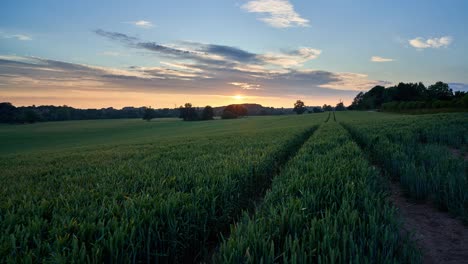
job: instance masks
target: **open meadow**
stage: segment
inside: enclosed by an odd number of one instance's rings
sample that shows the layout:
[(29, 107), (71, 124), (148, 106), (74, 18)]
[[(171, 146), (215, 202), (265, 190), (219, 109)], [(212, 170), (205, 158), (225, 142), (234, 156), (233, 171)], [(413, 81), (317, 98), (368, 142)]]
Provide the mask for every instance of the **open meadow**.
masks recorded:
[(467, 113), (457, 113), (416, 116), (370, 112), (324, 112), (326, 113), (194, 122), (183, 122), (176, 119), (158, 119), (148, 122), (136, 119), (50, 122), (27, 125), (0, 125), (0, 263), (50, 262), (60, 263), (107, 262), (118, 263), (141, 262), (183, 263), (192, 262), (236, 263), (311, 263), (416, 263), (421, 261), (422, 248), (408, 232), (401, 232), (405, 219), (401, 217), (397, 206), (389, 197), (391, 182), (400, 186), (408, 199), (433, 204), (442, 212), (462, 223), (468, 223), (468, 189), (467, 166), (468, 119)]

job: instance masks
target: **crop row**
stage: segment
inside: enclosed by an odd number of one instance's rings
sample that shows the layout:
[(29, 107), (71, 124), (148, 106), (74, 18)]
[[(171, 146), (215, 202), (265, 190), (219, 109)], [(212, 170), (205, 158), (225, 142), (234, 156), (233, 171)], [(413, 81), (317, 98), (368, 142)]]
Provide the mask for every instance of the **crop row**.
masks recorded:
[(433, 200), (440, 209), (447, 210), (453, 214), (461, 217), (464, 221), (468, 221), (468, 191), (467, 163), (460, 158), (453, 155), (446, 145), (459, 147), (465, 145), (466, 149), (466, 124), (462, 123), (463, 116), (453, 116), (435, 115), (423, 118), (419, 120), (411, 117), (402, 116), (391, 124), (384, 122), (345, 121), (344, 125), (357, 141), (361, 145), (371, 154), (373, 160), (378, 164), (390, 175), (399, 180), (409, 196), (421, 200)]
[(10, 156), (0, 160), (0, 182), (0, 262), (20, 263), (29, 262), (57, 262), (61, 263), (84, 262), (117, 262), (122, 263), (155, 261), (172, 263), (199, 260), (210, 251), (219, 234), (238, 218), (243, 210), (253, 206), (253, 199), (267, 187), (275, 170), (309, 137), (313, 130), (314, 118), (295, 125), (281, 123), (270, 129), (223, 135), (212, 137), (190, 137), (154, 144), (120, 146), (82, 151), (57, 153), (50, 157), (39, 155)]
[(252, 217), (245, 213), (240, 222), (231, 227), (231, 234), (222, 244), (219, 251), (212, 259), (217, 263), (271, 263), (275, 262), (290, 263), (416, 263), (419, 259), (419, 255), (410, 241), (399, 232), (399, 223), (396, 217), (394, 208), (386, 201), (382, 183), (377, 171), (370, 165), (358, 146), (353, 142), (346, 130), (337, 123), (331, 122), (323, 124), (305, 144), (294, 158), (289, 161), (284, 169), (273, 181), (271, 190), (267, 192), (263, 203)]

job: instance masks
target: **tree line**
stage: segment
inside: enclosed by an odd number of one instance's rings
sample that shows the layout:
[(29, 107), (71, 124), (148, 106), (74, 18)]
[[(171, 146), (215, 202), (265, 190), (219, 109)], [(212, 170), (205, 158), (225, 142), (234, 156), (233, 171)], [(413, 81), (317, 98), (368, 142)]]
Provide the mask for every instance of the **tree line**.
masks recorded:
[(376, 86), (366, 92), (359, 92), (348, 109), (353, 110), (361, 110), (380, 109), (386, 111), (395, 111), (415, 109), (436, 108), (468, 108), (468, 93), (460, 91), (453, 92), (447, 83), (442, 82), (438, 82), (427, 87), (422, 83), (402, 83), (401, 81), (398, 85), (386, 88), (382, 86)]
[[(214, 108), (208, 105), (202, 109), (194, 107), (191, 103), (185, 103), (184, 106), (180, 106), (178, 109), (179, 113), (178, 117), (186, 121), (199, 121), (214, 120), (215, 112)], [(240, 117), (247, 116), (248, 112), (247, 108), (241, 104), (233, 104), (227, 106), (223, 108), (221, 116), (222, 119), (234, 119)], [(146, 108), (143, 115), (143, 120), (149, 121), (154, 118), (156, 118), (155, 114), (155, 110), (151, 108)]]
[[(30, 123), (48, 121), (84, 120), (101, 119), (139, 118), (142, 118), (147, 108), (148, 107), (141, 107), (137, 108), (133, 107), (125, 107), (121, 109), (108, 108), (96, 109), (79, 109), (68, 106), (32, 106), (16, 107), (12, 104), (8, 102), (0, 103), (0, 123)], [(160, 117), (176, 117), (180, 114), (177, 109), (164, 108), (162, 109), (155, 109), (152, 114), (153, 118)]]
[(306, 107), (304, 102), (301, 100), (297, 100), (294, 104), (293, 111), (298, 115), (302, 114), (306, 112), (311, 113), (319, 113), (327, 111), (344, 111), (348, 109), (344, 106), (344, 103), (340, 101), (339, 104), (338, 102), (334, 108), (332, 105), (324, 104), (321, 108), (320, 106)]
[[(217, 115), (224, 119), (230, 119), (245, 116), (249, 114), (254, 115), (283, 114), (287, 112), (281, 109), (277, 109), (254, 104), (234, 105), (229, 105), (225, 107), (218, 107), (214, 108), (210, 106), (202, 108), (193, 107), (192, 104), (188, 103), (178, 108), (170, 108), (154, 109), (150, 107), (125, 107), (121, 109), (108, 108), (96, 109), (79, 109), (68, 106), (54, 106), (50, 105), (42, 106), (25, 106), (17, 107), (8, 102), (0, 102), (0, 123), (30, 123), (50, 121), (84, 120), (103, 119), (141, 118), (145, 120), (150, 120), (156, 118), (165, 118), (169, 117), (176, 118), (180, 118), (186, 121), (211, 120)], [(247, 109), (252, 109), (251, 114)]]

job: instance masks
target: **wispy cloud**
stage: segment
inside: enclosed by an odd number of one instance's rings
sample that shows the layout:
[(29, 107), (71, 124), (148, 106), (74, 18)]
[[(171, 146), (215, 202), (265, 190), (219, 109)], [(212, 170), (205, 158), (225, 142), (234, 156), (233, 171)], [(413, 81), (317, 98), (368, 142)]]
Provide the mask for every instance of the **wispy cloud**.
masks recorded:
[(32, 40), (32, 37), (28, 35), (22, 34), (14, 34), (12, 35), (4, 35), (3, 38), (10, 39), (16, 39), (22, 41), (28, 41)]
[(195, 94), (199, 93), (225, 95), (232, 95), (234, 88), (230, 89), (226, 84), (242, 88), (247, 95), (264, 96), (284, 96), (286, 86), (289, 94), (315, 95), (335, 93), (339, 90), (341, 94), (360, 90), (366, 90), (378, 84), (385, 86), (385, 82), (370, 80), (367, 75), (352, 73), (337, 73), (317, 70), (295, 69), (289, 69), (277, 70), (260, 67), (242, 68), (234, 68), (221, 65), (200, 64), (196, 65), (177, 61), (151, 67), (133, 66), (121, 69), (90, 65), (77, 64), (34, 57), (0, 56), (0, 84), (12, 87), (28, 87), (33, 91), (40, 92), (43, 87), (53, 87), (57, 89), (66, 89), (65, 86), (75, 90), (80, 90), (93, 88), (132, 91)]
[(390, 62), (394, 61), (394, 59), (381, 57), (379, 56), (372, 56), (371, 59), (372, 62)]
[(366, 74), (350, 73), (336, 73), (337, 80), (332, 82), (320, 85), (320, 87), (341, 90), (351, 90), (360, 91), (367, 90), (371, 87), (377, 85), (386, 86), (392, 83), (391, 82), (370, 80)]
[(419, 37), (412, 39), (408, 40), (409, 44), (414, 47), (419, 49), (434, 48), (448, 47), (453, 41), (453, 38), (449, 36), (442, 36), (444, 37), (436, 38), (431, 38), (425, 39), (421, 37)]
[(293, 5), (287, 0), (252, 0), (240, 7), (248, 12), (264, 14), (258, 19), (264, 22), (273, 27), (279, 28), (298, 27), (305, 27), (309, 26), (309, 20), (301, 17), (294, 9)]
[(155, 26), (152, 22), (144, 20), (137, 20), (139, 21), (135, 21), (125, 22), (126, 23), (131, 24), (138, 27), (147, 29), (152, 28)]
[(230, 46), (183, 41), (180, 45), (168, 44), (161, 44), (154, 42), (144, 42), (139, 39), (122, 33), (110, 32), (99, 29), (94, 32), (99, 35), (107, 38), (110, 40), (120, 42), (130, 47), (138, 49), (142, 49), (156, 53), (161, 56), (194, 61), (205, 64), (220, 65), (234, 67), (241, 63), (252, 65), (265, 65), (277, 66), (285, 68), (301, 65), (307, 61), (315, 59), (323, 52), (321, 50), (308, 47), (302, 47), (298, 49), (281, 52), (271, 52), (263, 54), (258, 54), (243, 50), (239, 48)]
[(305, 47), (296, 50), (290, 51), (284, 54), (278, 53), (267, 53), (263, 55), (259, 55), (259, 58), (263, 61), (270, 64), (278, 65), (284, 67), (298, 66), (307, 61), (315, 59), (323, 52), (321, 50)]
[(229, 84), (240, 87), (241, 88), (244, 90), (260, 90), (261, 85), (257, 84), (246, 83), (242, 82), (231, 82), (227, 84)]
[(97, 35), (107, 38), (111, 40), (117, 41), (121, 42), (125, 44), (132, 44), (137, 41), (138, 41), (138, 38), (126, 35), (126, 34), (115, 32), (111, 32), (100, 29), (98, 29), (94, 31)]

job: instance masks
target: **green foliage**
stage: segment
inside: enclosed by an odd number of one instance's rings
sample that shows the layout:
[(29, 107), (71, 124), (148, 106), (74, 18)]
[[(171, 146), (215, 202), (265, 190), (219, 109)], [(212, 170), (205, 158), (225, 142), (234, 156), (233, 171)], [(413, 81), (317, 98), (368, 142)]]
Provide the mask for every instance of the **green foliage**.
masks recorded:
[(367, 92), (361, 92), (354, 98), (353, 102), (349, 107), (350, 110), (357, 110), (380, 109), (384, 111), (403, 112), (407, 112), (407, 110), (434, 108), (438, 109), (457, 108), (464, 108), (463, 97), (466, 93), (458, 91), (454, 94), (447, 83), (438, 82), (426, 88), (422, 83), (400, 83), (396, 86), (385, 88), (381, 86), (376, 86)]
[(251, 218), (246, 214), (239, 223), (231, 227), (231, 235), (221, 246), (219, 253), (214, 256), (214, 263), (271, 263), (275, 262), (290, 263), (411, 263), (418, 262), (418, 255), (414, 247), (399, 232), (399, 225), (396, 219), (394, 208), (385, 201), (385, 196), (382, 191), (382, 183), (376, 170), (372, 168), (358, 147), (343, 128), (337, 122), (323, 124), (313, 136), (287, 165), (280, 175), (274, 178), (271, 190), (267, 193), (263, 204)]
[(429, 86), (427, 91), (430, 98), (433, 98), (439, 100), (443, 100), (450, 99), (453, 95), (453, 93), (448, 84), (444, 83), (439, 81), (439, 82)]

